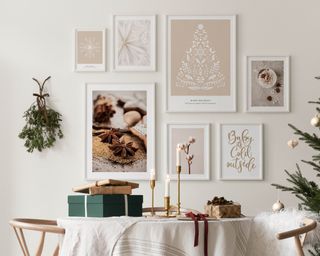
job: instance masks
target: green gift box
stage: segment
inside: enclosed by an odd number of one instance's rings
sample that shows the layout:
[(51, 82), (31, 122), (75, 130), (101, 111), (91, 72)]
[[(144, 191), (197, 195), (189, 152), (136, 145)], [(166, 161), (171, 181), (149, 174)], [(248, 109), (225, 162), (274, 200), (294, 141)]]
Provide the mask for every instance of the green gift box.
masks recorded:
[(101, 217), (124, 216), (131, 216), (135, 217), (142, 216), (142, 211), (143, 195), (121, 195), (115, 194), (113, 195), (69, 195), (68, 198), (69, 212), (69, 216), (86, 217)]

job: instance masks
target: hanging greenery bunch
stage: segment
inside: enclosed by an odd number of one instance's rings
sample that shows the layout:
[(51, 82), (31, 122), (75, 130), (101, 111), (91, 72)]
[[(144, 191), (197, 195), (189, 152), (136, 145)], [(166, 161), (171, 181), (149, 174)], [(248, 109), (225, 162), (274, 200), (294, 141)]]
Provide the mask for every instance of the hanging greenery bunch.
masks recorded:
[(25, 111), (23, 116), (26, 122), (26, 123), (22, 130), (19, 134), (19, 138), (26, 140), (24, 145), (29, 153), (33, 152), (35, 148), (36, 149), (41, 152), (43, 149), (52, 147), (58, 138), (60, 139), (64, 136), (61, 127), (61, 114), (51, 108), (47, 106), (46, 99), (49, 95), (48, 93), (44, 93), (44, 89), (45, 83), (52, 77), (48, 76), (42, 84), (36, 79), (32, 78), (39, 86), (39, 93), (35, 93), (32, 95), (36, 97), (36, 101)]

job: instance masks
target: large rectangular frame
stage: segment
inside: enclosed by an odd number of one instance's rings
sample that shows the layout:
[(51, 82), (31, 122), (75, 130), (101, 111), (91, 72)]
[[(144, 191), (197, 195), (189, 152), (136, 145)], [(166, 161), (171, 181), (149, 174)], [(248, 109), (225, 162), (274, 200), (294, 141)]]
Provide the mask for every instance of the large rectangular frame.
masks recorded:
[[(166, 22), (165, 30), (166, 35), (165, 42), (166, 49), (165, 53), (166, 63), (166, 71), (165, 80), (167, 84), (166, 101), (166, 112), (236, 112), (237, 107), (236, 104), (236, 15), (226, 16), (182, 16), (166, 15)], [(171, 86), (171, 49), (170, 45), (171, 39), (171, 30), (170, 23), (172, 19), (179, 20), (229, 20), (230, 22), (230, 86), (230, 96), (170, 96)]]
[[(155, 84), (152, 83), (148, 84), (143, 83), (141, 84), (131, 84), (125, 83), (121, 84), (117, 83), (86, 83), (86, 168), (85, 175), (87, 180), (95, 180), (109, 178), (113, 179), (136, 180), (148, 180), (150, 176), (150, 170), (155, 168), (155, 101)], [(90, 125), (92, 122), (92, 92), (95, 90), (118, 91), (146, 91), (147, 95), (147, 114), (148, 112), (147, 121), (147, 146), (148, 150), (147, 157), (147, 169), (144, 173), (138, 172), (92, 172), (92, 125)]]

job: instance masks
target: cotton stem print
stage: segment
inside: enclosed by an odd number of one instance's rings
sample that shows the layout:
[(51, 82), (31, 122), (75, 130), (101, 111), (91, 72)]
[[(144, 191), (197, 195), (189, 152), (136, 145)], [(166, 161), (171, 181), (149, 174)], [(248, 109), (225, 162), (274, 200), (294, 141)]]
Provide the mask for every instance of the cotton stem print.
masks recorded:
[(184, 144), (179, 144), (179, 146), (180, 150), (184, 152), (186, 156), (185, 159), (187, 160), (188, 172), (189, 176), (191, 173), (191, 169), (192, 161), (195, 155), (191, 154), (190, 149), (191, 144), (192, 144), (196, 142), (195, 138), (194, 138), (190, 136), (188, 140), (189, 141)]
[(176, 86), (181, 87), (188, 88), (192, 90), (208, 90), (214, 88), (219, 88), (225, 86), (225, 80), (224, 76), (220, 71), (220, 61), (217, 57), (216, 51), (212, 48), (208, 39), (207, 33), (203, 24), (198, 24), (194, 33), (192, 44), (191, 48), (186, 51), (180, 66), (178, 74), (176, 78)]

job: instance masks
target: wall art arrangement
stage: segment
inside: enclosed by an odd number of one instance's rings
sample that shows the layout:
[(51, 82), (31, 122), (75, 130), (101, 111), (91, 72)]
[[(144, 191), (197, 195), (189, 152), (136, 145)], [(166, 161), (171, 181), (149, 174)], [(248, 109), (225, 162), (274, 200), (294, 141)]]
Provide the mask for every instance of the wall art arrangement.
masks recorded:
[(222, 180), (263, 180), (263, 128), (262, 124), (220, 124), (220, 178)]
[[(166, 102), (165, 107), (167, 112), (236, 112), (236, 16), (182, 16), (166, 15), (166, 35), (165, 39), (166, 51)], [(154, 169), (154, 137), (154, 114), (155, 84), (105, 84), (87, 83), (86, 88), (87, 106), (86, 129), (86, 175), (87, 179), (100, 179), (107, 178), (140, 180), (149, 178), (151, 169)], [(113, 71), (156, 71), (156, 62), (157, 16), (117, 15), (112, 15), (112, 47), (111, 62)], [(263, 124), (221, 124), (219, 131), (220, 143), (219, 176), (221, 180), (263, 180)], [(289, 112), (290, 80), (289, 82), (289, 56), (246, 56), (246, 112)], [(166, 126), (167, 154), (167, 172), (172, 179), (177, 179), (176, 170), (177, 160), (180, 156), (182, 166), (181, 180), (210, 180), (210, 123), (168, 123)], [(106, 34), (105, 29), (75, 29), (75, 71), (106, 71)], [(178, 144), (182, 155), (176, 149)]]
[(150, 169), (154, 167), (154, 143), (155, 139), (154, 134), (154, 84), (92, 84), (88, 83), (86, 89), (87, 89), (86, 96), (87, 100), (86, 109), (86, 137), (87, 143), (86, 148), (86, 175), (88, 179), (102, 179), (106, 178), (123, 179), (133, 179), (135, 180), (148, 179), (150, 175)]
[(106, 71), (105, 58), (105, 29), (75, 29), (75, 58), (74, 71), (88, 71), (92, 72), (97, 71)]
[(236, 79), (235, 70), (236, 30), (236, 16), (167, 16), (167, 107), (167, 112), (232, 112), (236, 111), (236, 90), (235, 83)]
[(247, 111), (252, 112), (289, 112), (289, 95), (290, 91), (289, 76), (289, 57), (261, 57), (247, 56)]
[(116, 71), (155, 71), (156, 65), (156, 16), (134, 16), (114, 15), (113, 18), (113, 69)]
[(167, 140), (167, 160), (168, 168), (167, 166), (168, 173), (173, 180), (177, 180), (176, 167), (177, 158), (176, 149), (176, 144), (184, 144), (185, 146), (181, 153), (181, 165), (182, 169), (181, 176), (181, 180), (209, 180), (210, 160), (209, 162), (210, 152), (210, 124), (209, 124), (171, 123), (166, 124)]

